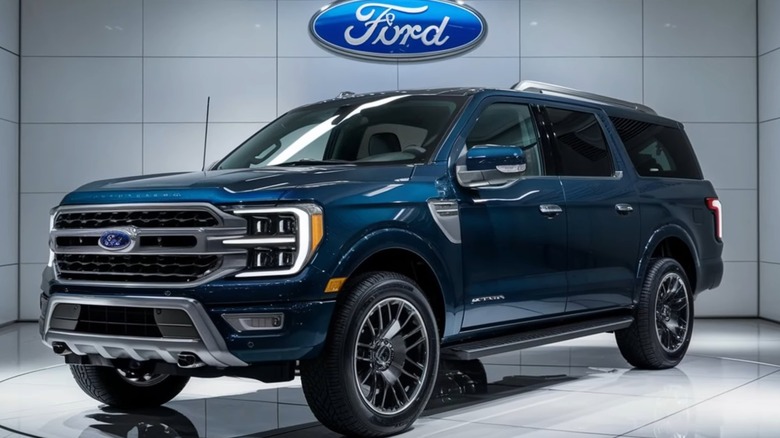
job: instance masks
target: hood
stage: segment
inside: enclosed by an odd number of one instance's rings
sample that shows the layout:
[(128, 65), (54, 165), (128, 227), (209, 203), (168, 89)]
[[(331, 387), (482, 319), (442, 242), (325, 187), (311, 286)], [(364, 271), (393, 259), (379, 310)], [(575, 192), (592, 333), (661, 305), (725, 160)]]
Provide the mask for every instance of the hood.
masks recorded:
[(359, 186), (363, 189), (396, 181), (409, 180), (414, 166), (406, 165), (380, 166), (361, 166), (329, 165), (324, 166), (290, 167), (274, 167), (255, 169), (208, 171), (162, 174), (98, 181), (83, 186), (65, 197), (62, 204), (93, 204), (159, 202), (207, 202), (215, 204), (236, 204), (284, 200), (311, 199), (306, 192), (320, 192), (324, 190), (333, 194), (339, 192), (351, 192), (347, 188)]

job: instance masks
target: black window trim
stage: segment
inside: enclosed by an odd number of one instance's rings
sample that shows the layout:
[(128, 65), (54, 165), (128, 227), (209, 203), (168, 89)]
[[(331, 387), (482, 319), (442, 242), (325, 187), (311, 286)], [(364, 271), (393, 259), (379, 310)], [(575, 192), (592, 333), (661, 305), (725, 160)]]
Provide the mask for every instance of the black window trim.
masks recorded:
[[(528, 179), (555, 178), (559, 177), (559, 169), (553, 154), (552, 146), (548, 137), (549, 133), (544, 129), (542, 124), (543, 120), (539, 104), (539, 102), (533, 99), (502, 95), (493, 95), (485, 98), (478, 102), (474, 111), (469, 117), (468, 121), (453, 140), (453, 146), (450, 152), (450, 159), (451, 167), (454, 169), (458, 159), (466, 146), (465, 142), (468, 135), (476, 124), (479, 117), (488, 106), (498, 103), (502, 103), (524, 105), (528, 106), (535, 123), (539, 139), (540, 155), (545, 173), (544, 175), (522, 176), (515, 182)], [(504, 188), (506, 187), (493, 187), (487, 186), (481, 188), (491, 189)]]
[[(544, 121), (545, 135), (548, 139), (551, 151), (555, 158), (555, 163), (559, 178), (574, 179), (601, 180), (621, 180), (624, 176), (624, 171), (620, 168), (617, 158), (617, 148), (613, 138), (610, 134), (611, 127), (605, 124), (605, 120), (609, 118), (603, 110), (584, 106), (571, 105), (545, 102), (539, 104), (539, 110)], [(605, 140), (607, 148), (607, 152), (611, 158), (613, 173), (608, 176), (588, 176), (566, 175), (561, 174), (561, 160), (556, 147), (554, 147), (555, 137), (552, 127), (552, 123), (547, 112), (547, 108), (586, 113), (592, 114), (598, 122)]]

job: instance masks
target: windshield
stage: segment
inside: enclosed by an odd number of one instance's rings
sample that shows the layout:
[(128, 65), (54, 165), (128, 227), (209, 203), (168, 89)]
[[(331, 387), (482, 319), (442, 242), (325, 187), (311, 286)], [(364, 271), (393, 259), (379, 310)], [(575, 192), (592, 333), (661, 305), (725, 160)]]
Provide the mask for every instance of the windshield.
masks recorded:
[(282, 165), (344, 163), (357, 165), (383, 163), (422, 163), (430, 158), (466, 97), (415, 95), (393, 95), (389, 96), (369, 96), (362, 98), (327, 102), (294, 110), (279, 118), (251, 137), (224, 159), (215, 169), (240, 169)]

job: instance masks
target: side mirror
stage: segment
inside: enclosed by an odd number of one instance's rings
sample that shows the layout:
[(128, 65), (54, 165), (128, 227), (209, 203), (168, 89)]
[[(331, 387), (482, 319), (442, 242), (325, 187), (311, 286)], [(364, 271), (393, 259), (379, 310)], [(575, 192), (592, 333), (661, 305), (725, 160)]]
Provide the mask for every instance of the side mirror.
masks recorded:
[(457, 177), (460, 184), (465, 187), (502, 186), (512, 182), (520, 178), (526, 170), (526, 160), (524, 152), (520, 147), (512, 146), (478, 145), (468, 150), (464, 164), (459, 164), (456, 168)]

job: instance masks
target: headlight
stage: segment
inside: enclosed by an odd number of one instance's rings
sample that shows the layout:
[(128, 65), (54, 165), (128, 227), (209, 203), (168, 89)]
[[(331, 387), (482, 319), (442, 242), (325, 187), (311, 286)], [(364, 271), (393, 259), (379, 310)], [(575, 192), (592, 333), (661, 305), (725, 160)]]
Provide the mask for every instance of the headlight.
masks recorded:
[(322, 209), (314, 204), (303, 204), (286, 207), (260, 208), (247, 208), (235, 209), (232, 213), (246, 218), (248, 223), (248, 235), (238, 239), (225, 240), (224, 244), (248, 248), (250, 255), (250, 270), (235, 275), (240, 278), (297, 274), (306, 264), (320, 243), (324, 235)]

